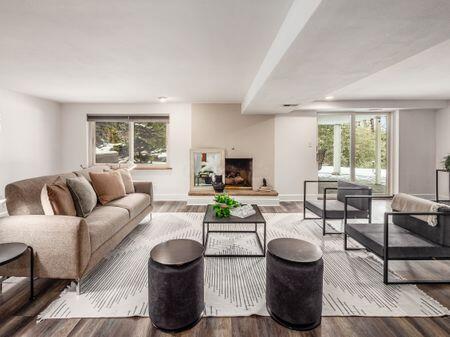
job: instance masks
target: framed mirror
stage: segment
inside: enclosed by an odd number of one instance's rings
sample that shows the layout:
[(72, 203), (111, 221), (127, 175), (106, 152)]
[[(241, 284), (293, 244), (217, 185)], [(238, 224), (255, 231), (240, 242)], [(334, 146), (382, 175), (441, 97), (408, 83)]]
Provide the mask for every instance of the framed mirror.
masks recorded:
[(225, 150), (218, 148), (199, 148), (197, 149), (191, 149), (191, 167), (190, 174), (191, 190), (200, 189), (212, 189), (212, 185), (215, 175), (223, 175), (225, 171)]

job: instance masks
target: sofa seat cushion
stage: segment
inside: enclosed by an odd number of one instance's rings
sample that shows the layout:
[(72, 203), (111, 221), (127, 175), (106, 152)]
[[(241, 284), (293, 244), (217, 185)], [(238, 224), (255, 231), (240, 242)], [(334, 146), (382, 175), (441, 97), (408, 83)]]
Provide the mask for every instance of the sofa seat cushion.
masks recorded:
[[(389, 259), (403, 259), (426, 258), (434, 257), (439, 258), (446, 257), (450, 257), (450, 247), (445, 247), (427, 240), (401, 227), (394, 224), (389, 224)], [(355, 224), (347, 224), (346, 232), (349, 236), (380, 257), (384, 256), (384, 224)]]
[(118, 207), (128, 210), (130, 218), (134, 218), (139, 214), (147, 207), (151, 205), (151, 199), (150, 195), (142, 193), (131, 193), (121, 198), (108, 203), (107, 206), (111, 206)]
[(91, 251), (93, 252), (109, 239), (124, 226), (128, 223), (130, 219), (128, 211), (125, 209), (117, 207), (105, 206), (97, 206), (89, 216), (85, 218), (88, 225), (88, 229), (91, 243)]
[[(344, 219), (344, 204), (338, 200), (326, 200), (326, 219)], [(311, 211), (319, 217), (323, 218), (323, 200), (314, 199), (312, 200), (306, 200), (305, 205), (307, 209)], [(347, 214), (348, 218), (367, 218), (368, 214), (368, 211), (363, 211), (356, 208), (348, 204), (347, 209), (348, 213)]]

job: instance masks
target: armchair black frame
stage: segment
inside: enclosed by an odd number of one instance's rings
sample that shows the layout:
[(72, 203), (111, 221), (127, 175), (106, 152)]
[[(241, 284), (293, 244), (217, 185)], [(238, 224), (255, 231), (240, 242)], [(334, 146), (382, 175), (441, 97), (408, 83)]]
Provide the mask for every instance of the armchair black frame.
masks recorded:
[[(311, 212), (317, 215), (314, 211), (306, 207), (307, 185), (309, 183), (338, 183), (338, 180), (305, 180), (303, 188), (303, 220), (322, 220), (322, 231), (323, 235), (333, 235), (342, 234), (345, 232), (326, 232), (326, 219), (337, 219), (335, 218), (327, 218), (327, 195), (328, 191), (336, 190), (346, 190), (350, 191), (359, 190), (367, 190), (367, 187), (340, 187), (342, 188), (334, 187), (325, 187), (323, 191), (323, 217), (306, 217), (306, 211), (307, 209)], [(369, 224), (372, 219), (372, 210), (371, 199), (369, 199), (368, 218)], [(347, 213), (344, 206), (344, 212), (341, 220), (344, 220)]]
[[(389, 280), (389, 260), (403, 260), (401, 261), (420, 260), (450, 260), (450, 257), (438, 257), (432, 256), (400, 258), (391, 258), (389, 255), (389, 225), (395, 225), (389, 223), (389, 218), (392, 216), (410, 216), (433, 215), (440, 216), (438, 215), (450, 216), (450, 213), (442, 212), (399, 212), (394, 211), (392, 212), (384, 212), (383, 231), (383, 252), (382, 256), (372, 251), (372, 252), (383, 260), (383, 282), (386, 284), (449, 284), (450, 280), (426, 280), (422, 279), (416, 280)], [(347, 211), (348, 199), (355, 198), (386, 199), (392, 199), (394, 196), (372, 196), (350, 195), (345, 197), (345, 202), (344, 211), (345, 215), (344, 222), (344, 250), (370, 250), (366, 248), (349, 248), (347, 244), (347, 239), (348, 235), (346, 231), (348, 223), (348, 218), (346, 217)]]

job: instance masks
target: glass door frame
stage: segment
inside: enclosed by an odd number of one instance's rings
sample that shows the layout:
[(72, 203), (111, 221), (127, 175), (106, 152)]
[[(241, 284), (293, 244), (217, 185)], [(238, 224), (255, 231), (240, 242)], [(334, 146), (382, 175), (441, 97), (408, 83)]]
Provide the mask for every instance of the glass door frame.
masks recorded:
[[(317, 112), (317, 115), (346, 115), (350, 117), (350, 179), (353, 183), (356, 179), (356, 150), (355, 152), (356, 145), (356, 116), (366, 115), (369, 116), (386, 116), (387, 123), (386, 128), (387, 137), (386, 142), (387, 147), (386, 152), (386, 157), (387, 161), (386, 166), (386, 195), (390, 195), (393, 188), (392, 181), (392, 149), (392, 137), (393, 111), (373, 111), (375, 112), (367, 111), (362, 112), (356, 111), (342, 111), (336, 112), (330, 111), (332, 112)], [(316, 135), (319, 142), (319, 134)]]

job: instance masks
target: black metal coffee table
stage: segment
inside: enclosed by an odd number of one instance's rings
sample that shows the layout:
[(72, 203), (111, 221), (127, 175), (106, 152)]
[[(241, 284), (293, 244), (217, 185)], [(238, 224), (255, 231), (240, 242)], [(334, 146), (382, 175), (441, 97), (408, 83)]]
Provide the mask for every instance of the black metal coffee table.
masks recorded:
[(30, 255), (30, 300), (33, 300), (34, 296), (34, 255), (33, 248), (23, 243), (19, 243), (15, 242), (16, 243), (0, 243), (0, 266), (5, 265), (21, 257), (28, 251)]
[[(256, 213), (246, 218), (241, 218), (233, 216), (226, 218), (219, 218), (215, 216), (215, 212), (212, 205), (208, 205), (203, 221), (202, 230), (202, 242), (205, 249), (204, 257), (265, 257), (266, 253), (266, 222), (260, 210), (257, 205), (251, 205), (256, 212)], [(209, 235), (211, 233), (247, 233), (256, 235), (259, 247), (262, 253), (260, 254), (206, 254)], [(236, 225), (240, 225), (243, 224), (254, 224), (254, 230), (235, 230)], [(210, 225), (219, 225), (225, 225), (231, 229), (222, 230), (210, 229)], [(258, 225), (263, 224), (263, 241), (258, 234)]]

